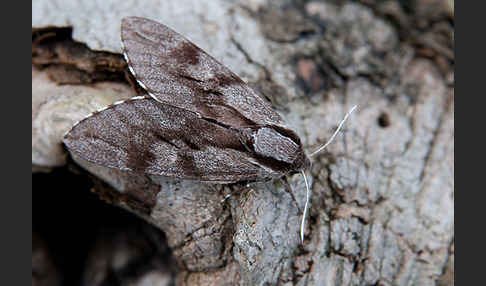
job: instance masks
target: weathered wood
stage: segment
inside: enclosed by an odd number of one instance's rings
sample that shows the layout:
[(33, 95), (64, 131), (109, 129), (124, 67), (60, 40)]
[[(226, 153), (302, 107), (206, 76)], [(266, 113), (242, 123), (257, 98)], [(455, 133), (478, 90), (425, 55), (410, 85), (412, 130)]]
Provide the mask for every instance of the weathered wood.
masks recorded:
[[(243, 78), (263, 90), (290, 125), (297, 130), (309, 151), (313, 151), (328, 139), (343, 116), (356, 103), (359, 108), (347, 122), (344, 130), (325, 151), (315, 157), (308, 175), (312, 185), (312, 197), (304, 244), (299, 242), (299, 227), (305, 196), (304, 180), (298, 175), (289, 178), (296, 202), (280, 181), (227, 186), (159, 178), (141, 178), (93, 165), (74, 158), (77, 163), (112, 186), (113, 202), (137, 214), (164, 231), (179, 267), (178, 285), (429, 285), (439, 282), (450, 286), (454, 263), (454, 104), (453, 41), (444, 26), (427, 26), (429, 13), (418, 13), (427, 33), (427, 41), (418, 34), (411, 15), (405, 15), (399, 6), (364, 6), (353, 2), (340, 5), (314, 1), (304, 4), (289, 3), (286, 7), (272, 6), (266, 1), (201, 1), (183, 0), (159, 2), (154, 1), (127, 7), (111, 2), (95, 7), (72, 3), (73, 7), (47, 0), (33, 2), (33, 26), (38, 28), (50, 25), (72, 26), (75, 39), (92, 49), (119, 53), (119, 27), (122, 16), (139, 15), (163, 22), (188, 37)], [(114, 101), (134, 95), (128, 83), (103, 82), (92, 85), (57, 85), (48, 79), (44, 71), (34, 68), (32, 98), (33, 165), (41, 168), (65, 164), (60, 137), (73, 123), (89, 113)], [(435, 23), (452, 16), (448, 5), (440, 7), (441, 14), (432, 14)], [(61, 10), (41, 9), (56, 3)], [(235, 193), (223, 203), (224, 195), (231, 192)], [(437, 39), (432, 31), (443, 31)]]

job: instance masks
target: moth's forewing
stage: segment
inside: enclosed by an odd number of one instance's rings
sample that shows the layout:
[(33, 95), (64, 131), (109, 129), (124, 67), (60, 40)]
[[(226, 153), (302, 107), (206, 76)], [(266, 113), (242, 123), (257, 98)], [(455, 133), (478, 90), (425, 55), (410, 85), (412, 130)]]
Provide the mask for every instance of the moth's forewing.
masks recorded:
[(121, 36), (125, 56), (132, 72), (139, 83), (152, 97), (161, 102), (196, 112), (204, 116), (234, 127), (245, 127), (255, 125), (284, 125), (281, 117), (258, 94), (231, 71), (202, 50), (179, 34), (162, 24), (144, 18), (134, 17), (122, 19)]
[(213, 122), (199, 117), (196, 113), (183, 109), (160, 103), (148, 96), (133, 98), (118, 104), (114, 104), (101, 112), (97, 112), (76, 124), (64, 138), (64, 142), (71, 151), (87, 161), (111, 168), (142, 173), (187, 179), (222, 182), (255, 181), (278, 176), (278, 172), (260, 166), (257, 159), (253, 158), (242, 142), (242, 133), (219, 125)]
[[(251, 88), (232, 72), (198, 47), (179, 34), (162, 24), (144, 18), (134, 17), (122, 19), (121, 34), (124, 53), (131, 71), (142, 87), (157, 101), (197, 113), (203, 118), (230, 129), (237, 130), (245, 136), (245, 143), (248, 153), (248, 160), (257, 160), (261, 168), (265, 168), (270, 173), (276, 172), (283, 175), (291, 171), (303, 169), (309, 165), (309, 161), (302, 148), (301, 142), (297, 135), (285, 126), (280, 116)], [(274, 137), (271, 144), (267, 144), (269, 139), (264, 137), (269, 134)], [(260, 137), (266, 140), (256, 140)]]
[(132, 17), (122, 20), (122, 39), (124, 50), (130, 69), (139, 83), (147, 90), (151, 97), (139, 97), (114, 105), (83, 120), (66, 135), (64, 141), (68, 148), (85, 160), (111, 168), (149, 174), (205, 181), (230, 182), (245, 181), (256, 181), (281, 176), (308, 166), (309, 161), (302, 148), (301, 141), (295, 133), (286, 127), (278, 114), (260, 97), (236, 75), (203, 51), (180, 35), (163, 25), (144, 18)]

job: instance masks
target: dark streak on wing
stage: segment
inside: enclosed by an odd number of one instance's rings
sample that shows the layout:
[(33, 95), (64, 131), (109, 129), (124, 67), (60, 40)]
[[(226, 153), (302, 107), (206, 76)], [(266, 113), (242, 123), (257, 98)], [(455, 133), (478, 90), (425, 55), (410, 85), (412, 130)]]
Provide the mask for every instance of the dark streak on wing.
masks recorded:
[(136, 170), (147, 170), (155, 160), (155, 156), (152, 152), (154, 151), (150, 149), (145, 149), (145, 146), (136, 144), (127, 145), (127, 163), (126, 161), (127, 166), (135, 166), (130, 168)]
[(147, 19), (135, 17), (130, 17), (122, 20), (121, 36), (129, 66), (134, 70), (136, 79), (146, 87), (148, 93), (160, 102), (195, 112), (204, 117), (211, 118), (234, 127), (244, 127), (256, 125), (283, 125), (282, 119), (260, 96), (236, 75), (202, 50), (179, 34), (164, 25)]
[[(207, 102), (198, 102), (198, 109), (201, 110), (204, 115), (203, 118), (211, 119), (229, 127), (229, 126), (236, 127), (243, 127), (258, 126), (255, 122), (243, 116), (238, 110), (231, 106), (221, 101), (217, 97), (212, 100), (207, 100)], [(214, 91), (209, 91), (209, 93), (213, 93), (217, 95), (220, 92)]]
[(199, 64), (199, 54), (200, 54), (197, 47), (193, 45), (188, 42), (182, 42), (176, 47), (178, 48), (174, 49), (170, 52), (169, 52), (168, 56), (171, 57), (175, 58), (176, 60), (180, 62), (184, 62), (190, 65), (195, 65)]
[(230, 86), (235, 85), (243, 85), (247, 84), (245, 83), (238, 77), (234, 74), (232, 73), (228, 74), (221, 73), (214, 75), (214, 78), (217, 84), (217, 86), (222, 87)]
[(221, 124), (200, 118), (194, 113), (183, 109), (160, 103), (149, 97), (131, 99), (119, 104), (113, 105), (79, 122), (64, 138), (64, 142), (69, 149), (85, 160), (108, 167), (144, 173), (204, 181), (233, 182), (244, 180), (256, 180), (271, 176), (266, 171), (251, 163), (248, 159), (251, 155), (243, 144), (240, 134), (236, 131)]
[(176, 144), (174, 142), (170, 142), (172, 141), (166, 139), (163, 135), (164, 134), (157, 133), (159, 132), (154, 132), (154, 136), (157, 140), (161, 140), (160, 141), (170, 145), (177, 149), (178, 149), (182, 148), (180, 147)]
[(204, 171), (200, 171), (199, 167), (198, 167), (192, 154), (186, 153), (180, 153), (177, 160), (176, 165), (180, 166), (181, 169), (186, 173), (187, 177), (194, 178), (204, 177)]
[(192, 78), (191, 76), (184, 74), (179, 74), (180, 77), (187, 80), (194, 81), (199, 82), (197, 83), (202, 83), (203, 81), (196, 78)]

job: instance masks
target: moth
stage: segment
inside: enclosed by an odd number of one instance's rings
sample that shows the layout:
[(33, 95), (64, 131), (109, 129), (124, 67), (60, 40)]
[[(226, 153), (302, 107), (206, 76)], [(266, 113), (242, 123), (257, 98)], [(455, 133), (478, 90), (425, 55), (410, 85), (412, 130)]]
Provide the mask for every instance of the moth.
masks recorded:
[[(279, 114), (258, 94), (235, 74), (194, 44), (166, 26), (148, 19), (137, 17), (123, 18), (121, 25), (121, 37), (124, 55), (130, 71), (147, 94), (116, 103), (92, 114), (75, 124), (65, 136), (63, 142), (71, 152), (90, 162), (107, 167), (125, 171), (207, 182), (225, 183), (261, 181), (277, 178), (309, 168), (310, 161), (303, 148), (301, 140), (295, 132), (286, 126)], [(308, 194), (301, 227), (301, 238), (303, 241), (303, 229), (308, 200)]]

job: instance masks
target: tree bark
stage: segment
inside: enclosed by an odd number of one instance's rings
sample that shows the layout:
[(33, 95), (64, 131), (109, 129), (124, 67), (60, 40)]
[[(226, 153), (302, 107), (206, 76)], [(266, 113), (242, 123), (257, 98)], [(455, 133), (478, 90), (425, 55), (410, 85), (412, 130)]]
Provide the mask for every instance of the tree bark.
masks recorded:
[[(110, 193), (110, 201), (140, 216), (164, 232), (179, 269), (176, 279), (179, 285), (406, 285), (453, 284), (454, 230), (454, 81), (453, 10), (448, 1), (422, 1), (407, 14), (397, 2), (392, 1), (382, 4), (366, 1), (368, 6), (351, 1), (340, 4), (313, 1), (272, 4), (268, 1), (201, 1), (191, 0), (133, 3), (125, 7), (114, 1), (106, 1), (98, 6), (44, 0), (33, 2), (32, 140), (33, 172), (40, 168), (66, 166), (67, 154), (61, 145), (62, 136), (78, 119), (115, 101), (135, 96), (137, 92), (124, 77), (127, 71), (121, 56), (119, 25), (122, 17), (135, 14), (165, 23), (187, 37), (251, 84), (267, 98), (301, 137), (309, 153), (327, 141), (346, 112), (355, 104), (359, 107), (346, 123), (344, 129), (327, 149), (312, 158), (312, 167), (307, 172), (312, 191), (310, 210), (306, 223), (304, 244), (300, 243), (299, 230), (306, 195), (303, 178), (298, 175), (288, 177), (295, 201), (281, 180), (249, 184), (221, 185), (138, 175), (100, 167), (73, 157), (75, 163), (111, 186), (95, 189), (101, 195)], [(72, 27), (72, 41), (68, 38), (61, 41), (59, 27)]]

